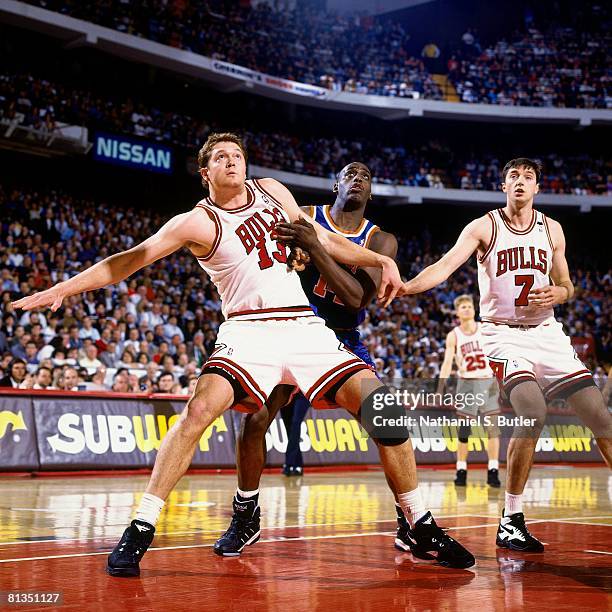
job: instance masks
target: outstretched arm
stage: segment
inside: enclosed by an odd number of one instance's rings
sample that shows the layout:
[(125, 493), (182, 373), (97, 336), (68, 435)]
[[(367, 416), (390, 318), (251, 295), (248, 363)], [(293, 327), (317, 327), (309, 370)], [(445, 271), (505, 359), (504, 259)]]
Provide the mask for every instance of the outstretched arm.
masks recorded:
[(443, 282), (471, 256), (479, 247), (484, 249), (490, 239), (491, 229), (489, 218), (485, 216), (471, 222), (462, 231), (455, 245), (437, 262), (427, 267), (411, 280), (404, 284), (402, 294), (417, 294), (428, 290)]
[(301, 211), (290, 191), (283, 185), (274, 179), (266, 178), (259, 181), (262, 186), (282, 205), (292, 224), (277, 223), (276, 230), (279, 241), (291, 244), (296, 240), (297, 234), (300, 230), (294, 226), (296, 222), (300, 223), (305, 222), (313, 225), (318, 239), (322, 246), (331, 257), (340, 263), (362, 267), (374, 267), (382, 269), (381, 281), (378, 295), (379, 299), (384, 299), (384, 306), (388, 305), (396, 295), (402, 284), (398, 269), (394, 261), (388, 257), (364, 248), (339, 235), (327, 230), (314, 220)]
[(114, 284), (126, 278), (138, 270), (171, 253), (182, 247), (197, 244), (199, 248), (205, 249), (213, 243), (215, 229), (209, 217), (201, 211), (193, 210), (176, 216), (168, 222), (155, 234), (135, 247), (108, 257), (66, 281), (61, 282), (46, 290), (20, 299), (14, 302), (13, 307), (25, 310), (48, 307), (55, 312), (61, 305), (63, 300), (69, 296)]
[(547, 218), (546, 221), (548, 224), (553, 245), (553, 254), (550, 275), (554, 285), (550, 285), (530, 291), (528, 296), (529, 304), (542, 309), (547, 309), (570, 300), (573, 296), (574, 292), (574, 287), (570, 277), (569, 270), (565, 254), (565, 237), (561, 226), (557, 221)]

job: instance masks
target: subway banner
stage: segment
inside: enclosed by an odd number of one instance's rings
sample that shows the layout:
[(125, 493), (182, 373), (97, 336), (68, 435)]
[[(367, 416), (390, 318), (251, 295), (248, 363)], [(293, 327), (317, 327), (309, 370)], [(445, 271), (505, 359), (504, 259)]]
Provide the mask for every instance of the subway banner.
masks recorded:
[(14, 395), (8, 396), (0, 395), (0, 471), (23, 471), (38, 470), (40, 466), (38, 457), (32, 401), (30, 397), (22, 395)]
[[(175, 423), (185, 403), (184, 398), (153, 396), (118, 396), (103, 394), (3, 391), (0, 397), (0, 471), (39, 471), (94, 469), (130, 469), (151, 467), (162, 440)], [(301, 426), (300, 446), (306, 466), (379, 463), (377, 448), (348, 413), (340, 409), (316, 411), (310, 408)], [(549, 414), (543, 433), (537, 445), (536, 460), (546, 462), (588, 462), (601, 460), (591, 431), (578, 423), (575, 416), (564, 414)], [(410, 411), (409, 429), (418, 463), (454, 463), (457, 441), (456, 414), (449, 410), (417, 410)], [(194, 468), (235, 466), (235, 442), (244, 414), (228, 410), (213, 422), (200, 437), (192, 464)], [(282, 466), (287, 445), (287, 433), (281, 418), (276, 418), (266, 434), (267, 462), (269, 466)], [(470, 440), (471, 460), (485, 462), (486, 434), (483, 426), (473, 425)], [(500, 457), (504, 458), (509, 438), (502, 433)]]

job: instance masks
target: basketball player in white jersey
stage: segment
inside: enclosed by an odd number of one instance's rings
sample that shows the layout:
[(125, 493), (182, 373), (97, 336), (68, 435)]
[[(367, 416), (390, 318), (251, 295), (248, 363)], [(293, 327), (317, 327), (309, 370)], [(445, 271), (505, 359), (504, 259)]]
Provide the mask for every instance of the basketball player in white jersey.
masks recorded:
[(525, 157), (509, 161), (503, 171), (502, 191), (506, 194), (506, 205), (471, 222), (464, 229), (455, 245), (437, 262), (406, 283), (401, 294), (422, 293), (443, 282), (476, 251), (484, 350), (517, 416), (533, 419), (533, 427), (516, 427), (508, 448), (505, 505), (497, 534), (497, 546), (531, 552), (543, 552), (543, 546), (526, 528), (523, 514), (522, 495), (532, 464), (537, 441), (545, 420), (547, 401), (557, 397), (564, 397), (582, 420), (593, 431), (598, 447), (608, 466), (612, 468), (612, 417), (605, 408), (601, 391), (595, 386), (591, 373), (578, 358), (560, 323), (554, 319), (553, 307), (572, 298), (574, 291), (565, 256), (565, 240), (561, 225), (533, 208), (534, 196), (539, 192), (540, 164)]
[[(14, 307), (27, 310), (49, 306), (56, 311), (67, 297), (119, 282), (145, 266), (186, 246), (210, 277), (220, 294), (225, 322), (220, 326), (216, 348), (204, 366), (194, 392), (176, 424), (169, 430), (160, 447), (146, 491), (134, 519), (107, 560), (107, 572), (114, 576), (139, 576), (139, 563), (150, 544), (166, 498), (189, 466), (202, 432), (225, 410), (236, 405), (254, 411), (265, 404), (276, 385), (289, 384), (298, 387), (314, 407), (333, 401), (359, 417), (363, 396), (372, 403), (373, 394), (386, 390), (369, 367), (341, 344), (323, 320), (313, 314), (296, 272), (287, 267), (287, 247), (279, 238), (290, 243), (304, 216), (288, 189), (274, 179), (246, 180), (246, 154), (241, 139), (232, 133), (211, 134), (198, 154), (200, 173), (211, 194), (190, 211), (174, 217), (153, 236), (129, 250), (108, 257), (74, 277), (47, 290), (15, 301)], [(379, 443), (382, 465), (399, 493), (398, 499), (411, 523), (414, 542), (412, 552), (458, 568), (474, 565), (474, 557), (436, 525), (431, 513), (426, 511), (417, 483), (414, 455), (407, 428), (383, 428), (363, 424)], [(310, 218), (325, 251), (341, 263), (383, 269), (379, 297), (388, 304), (402, 285), (394, 260), (359, 246), (339, 235), (327, 231)], [(397, 409), (386, 418), (401, 416)]]
[(482, 347), (481, 324), (475, 320), (475, 310), (472, 295), (460, 295), (454, 301), (455, 311), (460, 323), (447, 334), (445, 354), (440, 373), (437, 393), (442, 394), (446, 382), (452, 371), (453, 363), (456, 364), (460, 381), (468, 381), (467, 384), (457, 385), (457, 393), (468, 392), (482, 394), (484, 401), (483, 405), (467, 404), (461, 409), (457, 408), (457, 413), (465, 419), (459, 428), (455, 486), (466, 486), (467, 474), (468, 441), (471, 429), (469, 421), (479, 416), (483, 417), (482, 425), (488, 434), (487, 447), (488, 463), (487, 484), (496, 488), (502, 486), (499, 477), (499, 430), (497, 426), (495, 415), (499, 413), (498, 388)]

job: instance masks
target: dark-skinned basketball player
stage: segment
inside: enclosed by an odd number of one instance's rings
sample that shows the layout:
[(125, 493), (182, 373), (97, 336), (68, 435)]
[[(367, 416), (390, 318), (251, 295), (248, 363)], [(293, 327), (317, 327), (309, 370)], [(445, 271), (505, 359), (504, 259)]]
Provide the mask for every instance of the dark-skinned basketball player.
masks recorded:
[[(375, 296), (380, 279), (378, 270), (371, 268), (350, 269), (338, 264), (321, 249), (313, 228), (305, 223), (294, 228), (301, 236), (292, 243), (299, 253), (300, 280), (312, 307), (333, 331), (341, 342), (375, 370), (374, 364), (365, 346), (361, 341), (358, 327), (365, 318), (365, 308)], [(245, 546), (253, 544), (260, 538), (260, 511), (258, 505), (259, 482), (266, 458), (265, 433), (281, 406), (286, 403), (293, 388), (287, 386), (277, 387), (268, 405), (255, 414), (247, 415), (243, 420), (237, 444), (238, 489), (233, 501), (234, 513), (229, 529), (215, 544), (214, 553), (225, 556), (238, 556)], [(371, 173), (365, 164), (353, 161), (339, 172), (333, 190), (337, 198), (332, 206), (302, 207), (303, 211), (326, 228), (376, 252), (394, 258), (397, 251), (397, 240), (393, 235), (382, 231), (364, 217), (365, 208), (371, 197)], [(395, 547), (406, 552), (410, 549), (410, 525), (396, 500), (398, 527)], [(310, 405), (303, 395), (299, 393), (287, 407), (292, 411), (299, 444), (299, 426)], [(308, 253), (304, 259), (300, 250)], [(303, 261), (310, 262), (304, 269)]]

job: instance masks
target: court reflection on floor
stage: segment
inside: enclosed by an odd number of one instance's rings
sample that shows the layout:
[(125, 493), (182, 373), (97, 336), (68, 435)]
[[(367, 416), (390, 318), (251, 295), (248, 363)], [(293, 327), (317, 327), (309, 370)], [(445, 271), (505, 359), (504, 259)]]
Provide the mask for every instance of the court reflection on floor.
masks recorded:
[[(75, 478), (23, 480), (8, 479), (0, 480), (0, 542), (18, 541), (27, 538), (69, 538), (116, 537), (139, 503), (145, 477)], [(380, 472), (339, 472), (308, 475), (300, 479), (287, 479), (274, 475), (264, 476), (260, 498), (263, 528), (271, 532), (264, 537), (273, 537), (282, 530), (285, 536), (300, 536), (305, 528), (311, 536), (332, 531), (337, 534), (359, 532), (390, 531), (395, 517), (392, 497)], [(158, 524), (158, 534), (173, 534), (181, 540), (203, 542), (212, 541), (226, 528), (230, 515), (231, 499), (235, 486), (235, 477), (231, 475), (196, 475), (186, 477), (172, 494)], [(609, 508), (612, 495), (612, 478), (606, 470), (536, 468), (524, 493), (530, 519), (596, 514), (598, 509)], [(483, 470), (471, 470), (466, 488), (457, 488), (452, 484), (450, 472), (421, 470), (421, 487), (428, 506), (439, 516), (464, 514), (497, 517), (503, 500), (503, 492), (486, 487)]]

